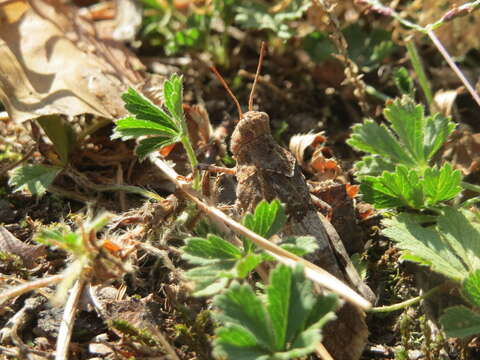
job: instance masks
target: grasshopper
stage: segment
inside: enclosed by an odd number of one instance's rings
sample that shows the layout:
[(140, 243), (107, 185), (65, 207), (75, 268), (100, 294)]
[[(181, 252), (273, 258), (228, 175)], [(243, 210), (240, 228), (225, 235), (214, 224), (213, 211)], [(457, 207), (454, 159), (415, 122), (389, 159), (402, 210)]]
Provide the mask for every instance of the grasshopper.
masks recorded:
[[(352, 264), (341, 240), (333, 227), (315, 208), (305, 179), (295, 158), (288, 150), (280, 146), (272, 136), (268, 114), (253, 110), (253, 98), (264, 55), (264, 44), (262, 44), (256, 75), (249, 98), (249, 111), (243, 114), (240, 104), (224, 80), (214, 67), (212, 70), (236, 104), (239, 114), (239, 118), (231, 138), (230, 149), (236, 161), (235, 175), (237, 180), (236, 199), (236, 206), (240, 213), (253, 212), (257, 204), (264, 199), (271, 201), (276, 198), (285, 204), (288, 221), (283, 231), (283, 235), (304, 236), (312, 236), (316, 238), (319, 249), (308, 259), (356, 289), (365, 297), (370, 300), (374, 299), (374, 294), (363, 282)], [(327, 327), (324, 343), (335, 359), (353, 360), (359, 358), (368, 335), (363, 313), (352, 305), (346, 304), (338, 313), (338, 319)]]

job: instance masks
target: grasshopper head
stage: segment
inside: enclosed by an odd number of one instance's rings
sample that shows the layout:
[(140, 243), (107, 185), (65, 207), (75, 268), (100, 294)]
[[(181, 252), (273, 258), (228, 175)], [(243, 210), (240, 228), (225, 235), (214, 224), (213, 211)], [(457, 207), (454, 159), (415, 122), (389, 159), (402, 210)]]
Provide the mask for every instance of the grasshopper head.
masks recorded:
[(271, 133), (268, 114), (256, 111), (249, 111), (244, 113), (237, 125), (232, 135), (230, 148), (234, 156), (238, 154), (245, 149), (246, 150), (249, 143), (257, 137)]

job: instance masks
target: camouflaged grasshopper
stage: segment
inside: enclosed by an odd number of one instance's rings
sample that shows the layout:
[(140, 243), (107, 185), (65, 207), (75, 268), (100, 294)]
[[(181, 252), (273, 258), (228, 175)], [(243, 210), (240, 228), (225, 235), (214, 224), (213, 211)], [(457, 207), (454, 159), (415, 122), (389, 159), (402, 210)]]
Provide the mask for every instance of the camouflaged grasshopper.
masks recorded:
[[(224, 80), (215, 68), (211, 68), (236, 104), (239, 114), (239, 119), (231, 138), (230, 149), (236, 161), (235, 175), (237, 180), (236, 199), (236, 206), (240, 213), (253, 212), (257, 204), (264, 199), (271, 201), (276, 198), (285, 204), (288, 219), (282, 234), (293, 236), (313, 236), (317, 240), (318, 250), (308, 259), (359, 291), (367, 300), (374, 300), (374, 295), (370, 288), (364, 284), (351, 262), (343, 244), (334, 228), (315, 208), (305, 179), (295, 158), (288, 150), (280, 146), (272, 136), (268, 113), (253, 111), (253, 100), (255, 88), (262, 64), (264, 52), (264, 43), (262, 48), (255, 78), (249, 98), (249, 112), (242, 113), (241, 106)], [(324, 343), (335, 359), (359, 359), (368, 334), (363, 313), (352, 305), (347, 304), (337, 313), (338, 319), (327, 327)]]

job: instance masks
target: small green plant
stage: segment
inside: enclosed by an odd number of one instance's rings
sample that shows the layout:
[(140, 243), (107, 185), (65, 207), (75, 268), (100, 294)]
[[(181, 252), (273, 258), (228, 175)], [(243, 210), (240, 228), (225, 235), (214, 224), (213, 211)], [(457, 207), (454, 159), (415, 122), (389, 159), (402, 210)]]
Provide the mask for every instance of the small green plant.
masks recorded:
[[(387, 105), (384, 114), (390, 126), (380, 125), (372, 120), (354, 126), (352, 135), (348, 142), (354, 148), (369, 153), (355, 164), (364, 199), (380, 209), (395, 209), (401, 213), (383, 221), (384, 228), (382, 233), (395, 242), (402, 251), (402, 258), (423, 265), (457, 283), (464, 298), (472, 307), (456, 306), (446, 309), (440, 320), (447, 336), (466, 337), (480, 333), (480, 314), (474, 309), (480, 305), (480, 227), (478, 214), (473, 211), (446, 206), (446, 202), (455, 198), (462, 190), (462, 176), (458, 170), (454, 170), (451, 164), (447, 162), (440, 166), (435, 163), (435, 155), (455, 128), (454, 122), (439, 114), (425, 116), (423, 106), (415, 104), (412, 98), (415, 92), (404, 68), (396, 72), (395, 81), (403, 97), (395, 100)], [(414, 211), (402, 212), (406, 207)]]
[(99, 254), (103, 252), (101, 248), (103, 242), (97, 239), (97, 233), (103, 229), (111, 219), (111, 215), (106, 212), (93, 219), (85, 221), (77, 231), (73, 231), (68, 225), (64, 224), (41, 228), (34, 237), (35, 241), (45, 244), (58, 247), (62, 249), (73, 256), (73, 260), (64, 271), (63, 275), (63, 279), (57, 288), (57, 292), (54, 299), (56, 303), (61, 304), (67, 296), (69, 290), (77, 279), (82, 276), (95, 275), (90, 272), (98, 266), (102, 267), (103, 273), (107, 273), (106, 269), (113, 273), (118, 266), (114, 261), (106, 262), (99, 259)]
[[(383, 231), (384, 235), (394, 240), (399, 248), (403, 250), (402, 258), (430, 267), (434, 271), (442, 274), (446, 277), (457, 282), (461, 288), (464, 298), (474, 307), (480, 307), (480, 225), (476, 214), (466, 210), (461, 210), (445, 207), (438, 218), (435, 226), (425, 227), (418, 223), (419, 218), (410, 214), (401, 214), (395, 218), (384, 220), (385, 229)], [(464, 305), (448, 308), (440, 319), (447, 336), (466, 337), (480, 333), (480, 314)]]
[(435, 207), (440, 203), (454, 198), (461, 190), (461, 174), (448, 163), (440, 166), (434, 164), (434, 156), (454, 129), (455, 125), (450, 119), (438, 114), (425, 117), (423, 105), (415, 104), (411, 96), (405, 95), (387, 105), (384, 114), (390, 126), (380, 125), (370, 119), (365, 120), (363, 124), (355, 125), (348, 144), (356, 149), (369, 153), (356, 163), (357, 176), (361, 183), (360, 187), (366, 201), (373, 204), (378, 208), (389, 208), (408, 207), (414, 209), (423, 209)]
[(151, 0), (143, 0), (148, 13), (144, 18), (142, 33), (143, 41), (147, 43), (151, 46), (161, 46), (167, 56), (178, 54), (182, 52), (203, 51), (211, 53), (215, 58), (215, 62), (225, 65), (229, 63), (228, 49), (229, 35), (227, 30), (220, 33), (212, 30), (212, 22), (221, 23), (226, 30), (234, 21), (233, 0), (215, 0), (209, 5), (186, 11), (182, 11), (176, 8), (173, 3), (169, 2), (164, 4)]
[(269, 283), (266, 287), (265, 294), (257, 295), (248, 284), (242, 285), (235, 281), (225, 292), (216, 296), (213, 302), (217, 309), (213, 317), (223, 324), (215, 330), (217, 337), (214, 341), (214, 355), (219, 358), (240, 359), (292, 359), (302, 357), (312, 353), (321, 339), (320, 329), (329, 321), (335, 318), (333, 311), (338, 307), (337, 297), (333, 295), (321, 296), (312, 295), (312, 283), (304, 278), (302, 266), (297, 266), (294, 270), (284, 265), (278, 265), (271, 273)]
[[(125, 103), (125, 108), (134, 116), (131, 116), (118, 120), (112, 138), (120, 138), (124, 140), (141, 138), (135, 151), (142, 161), (151, 153), (155, 151), (180, 142), (183, 146), (187, 154), (190, 163), (193, 170), (198, 163), (188, 133), (187, 123), (183, 111), (183, 95), (182, 77), (174, 74), (169, 79), (165, 81), (163, 87), (164, 104), (166, 111), (152, 103), (151, 101), (131, 88), (122, 97)], [(198, 188), (199, 180), (198, 175), (196, 176), (194, 186)]]

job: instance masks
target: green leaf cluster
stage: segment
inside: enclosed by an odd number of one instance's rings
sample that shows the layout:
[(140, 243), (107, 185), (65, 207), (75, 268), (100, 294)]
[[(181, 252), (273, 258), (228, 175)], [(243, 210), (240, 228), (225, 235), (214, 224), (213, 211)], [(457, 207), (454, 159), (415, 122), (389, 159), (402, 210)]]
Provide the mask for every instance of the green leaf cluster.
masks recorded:
[(452, 199), (460, 192), (461, 175), (459, 171), (453, 169), (450, 164), (445, 164), (441, 167), (431, 165), (434, 156), (455, 128), (454, 122), (438, 113), (431, 116), (425, 116), (423, 106), (416, 104), (407, 94), (387, 105), (384, 115), (390, 126), (379, 124), (369, 118), (362, 124), (355, 125), (348, 144), (360, 151), (370, 153), (355, 164), (357, 175), (361, 182), (361, 191), (365, 196), (365, 200), (373, 204), (378, 208), (408, 207), (418, 209), (433, 207), (440, 202)]
[[(195, 282), (195, 296), (208, 296), (216, 293), (225, 288), (232, 279), (244, 279), (263, 261), (272, 260), (268, 254), (256, 248), (250, 240), (244, 238), (242, 247), (235, 246), (230, 242), (216, 235), (209, 234), (205, 237), (198, 237), (188, 238), (184, 247), (182, 257), (196, 267), (186, 272), (186, 277)], [(253, 214), (246, 214), (242, 223), (251, 230), (264, 237), (269, 238), (279, 232), (287, 220), (284, 207), (278, 200), (274, 200), (270, 203), (263, 201), (258, 204)], [(278, 244), (285, 249), (300, 256), (304, 255), (316, 249), (317, 245), (313, 237), (290, 237)]]
[(135, 151), (142, 161), (147, 155), (168, 145), (174, 144), (183, 140), (188, 137), (182, 106), (182, 77), (174, 73), (169, 80), (165, 81), (163, 87), (164, 104), (165, 110), (155, 105), (148, 99), (131, 88), (121, 96), (125, 103), (125, 107), (133, 116), (126, 117), (117, 121), (112, 138), (120, 138), (124, 140), (143, 137), (138, 144)]
[(335, 295), (320, 296), (312, 294), (312, 283), (304, 277), (303, 269), (300, 265), (294, 269), (279, 264), (271, 273), (269, 284), (266, 287), (264, 296), (257, 296), (250, 286), (235, 282), (223, 293), (214, 297), (214, 304), (218, 310), (214, 314), (215, 319), (221, 322), (222, 326), (217, 328), (214, 344), (214, 355), (218, 358), (241, 359), (291, 359), (306, 356), (314, 351), (316, 345), (321, 339), (321, 327), (334, 318), (334, 312), (338, 305), (338, 301)]
[(272, 31), (280, 38), (285, 40), (291, 38), (295, 32), (289, 27), (288, 22), (301, 18), (306, 10), (310, 7), (311, 3), (310, 1), (300, 0), (292, 0), (285, 8), (278, 12), (272, 13), (269, 6), (263, 3), (256, 1), (242, 1), (235, 5), (236, 16), (235, 17), (235, 22), (242, 27), (246, 29), (262, 30), (267, 29)]
[[(402, 214), (393, 219), (384, 220), (385, 228), (382, 233), (393, 240), (402, 251), (402, 258), (411, 261), (430, 267), (434, 271), (439, 273), (461, 284), (463, 297), (474, 307), (480, 308), (480, 226), (475, 215), (469, 211), (450, 208), (444, 208), (435, 226), (425, 227), (418, 223), (418, 217), (406, 214)], [(462, 305), (448, 308), (439, 319), (447, 335), (451, 337), (458, 337), (462, 338), (480, 334), (480, 314), (466, 306)]]
[(401, 214), (395, 218), (385, 219), (383, 223), (386, 227), (383, 231), (384, 235), (395, 241), (397, 246), (403, 251), (402, 257), (407, 260), (413, 261), (429, 267), (433, 270), (455, 281), (462, 282), (480, 268), (480, 224), (473, 221), (473, 214), (468, 211), (445, 207), (437, 218), (437, 223), (430, 227), (425, 227), (418, 223), (417, 217), (407, 214)]

